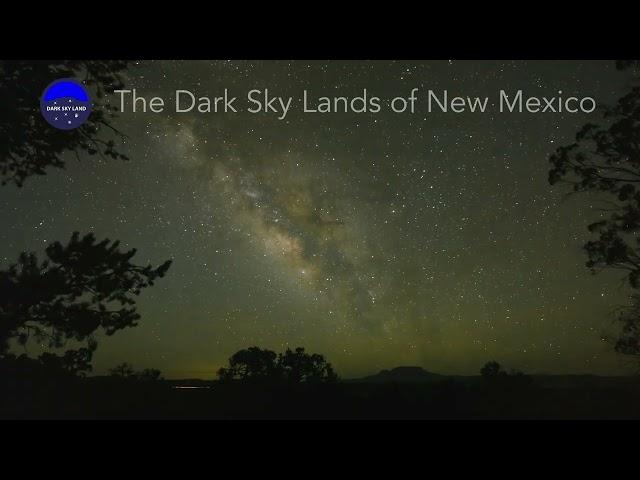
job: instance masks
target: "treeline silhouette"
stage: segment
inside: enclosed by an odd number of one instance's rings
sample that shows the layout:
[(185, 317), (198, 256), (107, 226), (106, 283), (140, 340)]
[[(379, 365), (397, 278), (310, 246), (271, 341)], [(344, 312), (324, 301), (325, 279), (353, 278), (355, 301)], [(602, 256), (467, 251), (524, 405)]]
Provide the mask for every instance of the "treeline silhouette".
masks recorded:
[(151, 368), (144, 369), (140, 371), (136, 371), (131, 364), (124, 362), (109, 370), (111, 376), (123, 379), (141, 381), (147, 382), (163, 380), (162, 374), (160, 370)]
[(287, 348), (284, 353), (277, 354), (271, 350), (263, 349), (254, 346), (237, 352), (229, 360), (229, 365), (219, 369), (218, 376), (222, 382), (231, 382), (235, 381), (268, 383), (269, 382), (310, 383), (335, 382), (338, 378), (331, 365), (321, 354), (306, 354), (304, 348), (299, 347), (294, 350)]
[(104, 376), (90, 377), (48, 364), (28, 362), (19, 357), (10, 360), (21, 369), (7, 370), (8, 362), (0, 362), (0, 388), (5, 394), (0, 399), (0, 418), (183, 419), (465, 419), (506, 418), (640, 418), (640, 382), (611, 386), (589, 383), (582, 386), (556, 386), (551, 388), (538, 384), (535, 378), (515, 370), (508, 371), (495, 361), (487, 362), (474, 377), (435, 376), (433, 381), (388, 381), (340, 380), (322, 355), (306, 353), (304, 348), (288, 349), (280, 354), (257, 347), (251, 347), (232, 354), (228, 363), (208, 380), (166, 380), (158, 369), (136, 369), (127, 362), (115, 366)]

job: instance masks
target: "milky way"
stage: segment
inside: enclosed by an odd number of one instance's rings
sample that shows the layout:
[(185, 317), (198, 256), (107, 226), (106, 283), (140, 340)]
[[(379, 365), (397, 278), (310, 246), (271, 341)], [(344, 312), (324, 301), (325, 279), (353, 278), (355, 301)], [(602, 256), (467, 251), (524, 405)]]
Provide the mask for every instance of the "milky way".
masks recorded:
[[(22, 190), (5, 187), (1, 192), (3, 223), (1, 256), (6, 264), (26, 249), (41, 251), (49, 241), (67, 238), (73, 230), (92, 231), (138, 249), (140, 262), (175, 259), (168, 276), (140, 297), (141, 325), (101, 341), (95, 360), (97, 374), (124, 360), (140, 367), (159, 367), (170, 377), (209, 377), (236, 350), (253, 345), (277, 349), (301, 345), (326, 355), (342, 376), (360, 375), (399, 365), (418, 365), (440, 373), (474, 373), (489, 359), (530, 372), (572, 372), (623, 373), (625, 364), (600, 337), (612, 328), (612, 312), (628, 294), (615, 275), (590, 276), (580, 247), (588, 237), (587, 223), (600, 215), (591, 197), (562, 199), (566, 191), (547, 185), (548, 157), (555, 147), (569, 142), (582, 123), (598, 119), (598, 114), (443, 114), (341, 113), (312, 116), (293, 108), (283, 121), (270, 114), (178, 114), (169, 110), (162, 113), (122, 113), (114, 124), (129, 136), (122, 149), (132, 160), (124, 163), (70, 157), (69, 168), (29, 181)], [(158, 95), (168, 98), (180, 88), (216, 95), (228, 87), (240, 94), (256, 87), (299, 98), (305, 88), (319, 95), (358, 95), (364, 88), (384, 98), (409, 92), (413, 87), (443, 89), (463, 95), (492, 95), (500, 89), (525, 90), (531, 95), (575, 94), (610, 103), (628, 87), (629, 79), (605, 62), (181, 62), (140, 62), (127, 73), (127, 86), (148, 97)]]

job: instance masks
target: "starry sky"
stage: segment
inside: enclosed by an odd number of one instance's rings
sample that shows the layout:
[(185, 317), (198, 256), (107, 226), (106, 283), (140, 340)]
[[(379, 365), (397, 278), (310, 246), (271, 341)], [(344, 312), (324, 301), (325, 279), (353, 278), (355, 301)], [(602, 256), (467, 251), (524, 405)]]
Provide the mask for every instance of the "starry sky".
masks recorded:
[[(629, 293), (616, 273), (589, 274), (581, 246), (590, 237), (585, 226), (600, 217), (598, 198), (583, 196), (564, 197), (568, 190), (547, 184), (548, 157), (557, 146), (571, 142), (578, 128), (600, 114), (563, 114), (437, 113), (395, 114), (384, 109), (378, 114), (339, 113), (311, 116), (294, 107), (283, 121), (267, 114), (177, 113), (169, 107), (162, 114), (122, 112), (113, 124), (129, 136), (120, 149), (132, 159), (128, 162), (69, 157), (68, 167), (28, 181), (21, 190), (11, 185), (0, 189), (0, 258), (6, 266), (23, 250), (43, 251), (49, 241), (68, 239), (74, 230), (122, 241), (125, 247), (138, 248), (138, 263), (175, 260), (166, 277), (140, 296), (141, 324), (108, 338), (100, 337), (93, 368), (97, 375), (126, 360), (138, 368), (159, 367), (167, 378), (210, 378), (234, 351), (254, 345), (275, 350), (299, 346), (325, 355), (342, 377), (355, 377), (402, 365), (417, 365), (441, 374), (475, 374), (489, 359), (531, 373), (625, 374), (630, 367), (601, 336), (616, 330), (612, 314)], [(300, 98), (304, 89), (315, 95), (359, 95), (364, 88), (383, 99), (405, 94), (412, 89), (447, 89), (453, 94), (496, 97), (500, 88), (544, 97), (562, 93), (594, 97), (600, 104), (611, 103), (627, 90), (631, 79), (608, 61), (137, 61), (127, 72), (125, 84), (143, 96), (172, 99), (176, 88), (214, 97), (227, 88), (242, 99), (248, 90), (268, 88), (273, 94)]]

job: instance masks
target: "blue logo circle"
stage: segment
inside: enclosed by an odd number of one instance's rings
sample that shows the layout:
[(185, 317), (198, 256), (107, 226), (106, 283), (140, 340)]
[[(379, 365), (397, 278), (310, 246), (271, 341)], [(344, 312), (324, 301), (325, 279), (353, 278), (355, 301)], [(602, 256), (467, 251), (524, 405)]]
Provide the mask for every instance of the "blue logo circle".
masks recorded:
[(41, 111), (42, 115), (49, 124), (58, 129), (67, 130), (75, 129), (83, 124), (88, 118), (91, 112), (91, 100), (86, 89), (81, 83), (74, 79), (62, 79), (52, 82), (44, 91), (40, 103)]

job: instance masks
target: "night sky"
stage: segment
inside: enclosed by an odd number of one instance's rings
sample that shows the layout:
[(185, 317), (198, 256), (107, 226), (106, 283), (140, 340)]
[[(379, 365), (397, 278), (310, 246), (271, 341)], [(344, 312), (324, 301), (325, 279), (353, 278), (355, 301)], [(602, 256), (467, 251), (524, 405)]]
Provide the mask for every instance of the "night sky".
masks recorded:
[[(437, 113), (395, 114), (385, 109), (376, 114), (304, 114), (297, 104), (282, 122), (275, 114), (225, 113), (121, 113), (113, 124), (129, 136), (121, 150), (132, 159), (128, 162), (69, 157), (68, 169), (29, 179), (22, 189), (10, 185), (0, 189), (0, 259), (6, 267), (23, 249), (42, 253), (48, 242), (68, 240), (73, 230), (118, 240), (138, 250), (137, 263), (175, 260), (166, 277), (139, 297), (140, 325), (100, 339), (93, 366), (97, 375), (126, 360), (137, 368), (158, 367), (166, 377), (210, 377), (237, 350), (254, 345), (279, 351), (297, 345), (325, 355), (342, 377), (359, 376), (402, 365), (417, 365), (441, 374), (474, 374), (489, 360), (530, 373), (625, 374), (630, 366), (601, 337), (614, 329), (613, 313), (628, 293), (618, 274), (590, 275), (581, 246), (590, 237), (585, 226), (600, 216), (597, 199), (583, 195), (564, 198), (567, 188), (547, 184), (548, 157), (556, 147), (570, 142), (583, 123), (599, 120), (601, 114), (563, 114)], [(559, 92), (593, 97), (601, 104), (614, 102), (630, 86), (630, 77), (615, 70), (613, 62), (461, 61), (408, 62), (144, 61), (131, 66), (125, 84), (147, 98), (158, 95), (172, 101), (176, 89), (189, 89), (197, 95), (217, 96), (227, 88), (242, 101), (248, 90), (268, 88), (274, 95), (301, 97), (305, 88), (313, 95), (360, 95), (363, 88), (383, 98), (409, 94), (411, 88), (449, 90), (451, 94), (496, 97), (501, 89), (548, 97)]]

